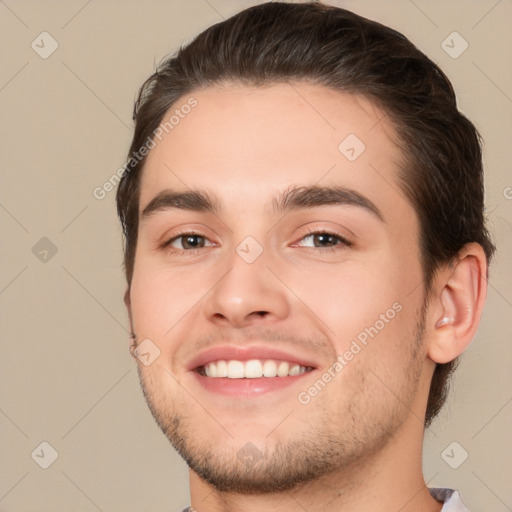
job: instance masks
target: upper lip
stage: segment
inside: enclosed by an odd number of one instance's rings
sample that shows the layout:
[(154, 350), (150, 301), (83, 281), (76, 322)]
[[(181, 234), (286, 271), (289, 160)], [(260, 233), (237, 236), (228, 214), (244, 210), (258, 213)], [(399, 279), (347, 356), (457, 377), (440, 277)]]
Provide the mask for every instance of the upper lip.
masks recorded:
[(224, 345), (220, 346), (212, 347), (201, 352), (191, 359), (187, 365), (187, 370), (194, 370), (208, 363), (220, 360), (234, 360), (245, 361), (253, 359), (266, 360), (276, 360), (285, 361), (297, 364), (301, 366), (316, 368), (318, 365), (310, 358), (289, 353), (285, 351), (272, 347), (259, 345), (245, 346)]

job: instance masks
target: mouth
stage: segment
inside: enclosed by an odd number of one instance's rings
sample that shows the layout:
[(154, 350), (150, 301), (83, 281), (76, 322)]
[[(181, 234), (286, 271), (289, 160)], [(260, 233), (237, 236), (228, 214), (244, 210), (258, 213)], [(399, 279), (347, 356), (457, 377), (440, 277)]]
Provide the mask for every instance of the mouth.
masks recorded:
[(267, 346), (249, 346), (241, 347), (226, 346), (212, 348), (195, 357), (189, 364), (187, 368), (201, 387), (211, 393), (247, 399), (269, 392), (282, 390), (302, 380), (316, 370), (317, 366), (312, 360)]

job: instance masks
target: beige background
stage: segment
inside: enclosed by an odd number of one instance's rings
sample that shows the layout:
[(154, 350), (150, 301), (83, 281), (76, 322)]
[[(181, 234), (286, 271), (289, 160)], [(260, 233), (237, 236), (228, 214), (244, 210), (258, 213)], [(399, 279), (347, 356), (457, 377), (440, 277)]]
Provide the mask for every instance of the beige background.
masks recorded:
[[(134, 362), (129, 356), (127, 322), (122, 300), (121, 241), (112, 192), (100, 201), (91, 194), (122, 165), (132, 134), (131, 110), (137, 89), (163, 56), (209, 25), (254, 2), (229, 0), (149, 1), (78, 0), (66, 1), (4, 0), (0, 2), (1, 65), (0, 92), (2, 186), (0, 190), (0, 220), (3, 234), (0, 285), (2, 347), (0, 369), (0, 510), (4, 512), (131, 511), (173, 512), (188, 503), (188, 470), (153, 421), (140, 390)], [(454, 83), (462, 110), (473, 120), (485, 138), (486, 192), (491, 229), (500, 248), (491, 275), (487, 307), (477, 337), (462, 361), (448, 406), (426, 435), (424, 473), (429, 485), (458, 487), (471, 510), (493, 512), (512, 510), (511, 462), (512, 392), (512, 351), (510, 321), (512, 314), (511, 236), (512, 178), (510, 173), (512, 89), (510, 21), (512, 17), (512, 1), (350, 0), (336, 3), (402, 31), (445, 70)], [(451, 32), (458, 31), (470, 46), (458, 59), (451, 58), (440, 45)], [(45, 60), (30, 46), (44, 30), (58, 42), (59, 48)], [(33, 460), (42, 461), (40, 442), (47, 441), (58, 453), (58, 459), (46, 470)], [(458, 469), (451, 469), (440, 454), (455, 440), (454, 459), (461, 459), (465, 449), (470, 456)], [(44, 257), (45, 244), (32, 249), (43, 236), (51, 240), (58, 252)]]

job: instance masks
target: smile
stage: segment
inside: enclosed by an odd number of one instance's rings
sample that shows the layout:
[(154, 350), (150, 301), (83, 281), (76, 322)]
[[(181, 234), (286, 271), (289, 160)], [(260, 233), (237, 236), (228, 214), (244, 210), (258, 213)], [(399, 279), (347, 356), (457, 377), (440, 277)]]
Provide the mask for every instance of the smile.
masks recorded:
[(302, 366), (292, 362), (273, 360), (250, 359), (246, 361), (234, 360), (220, 360), (208, 363), (202, 366), (197, 369), (200, 375), (213, 378), (246, 379), (267, 378), (297, 376), (312, 370), (311, 366)]

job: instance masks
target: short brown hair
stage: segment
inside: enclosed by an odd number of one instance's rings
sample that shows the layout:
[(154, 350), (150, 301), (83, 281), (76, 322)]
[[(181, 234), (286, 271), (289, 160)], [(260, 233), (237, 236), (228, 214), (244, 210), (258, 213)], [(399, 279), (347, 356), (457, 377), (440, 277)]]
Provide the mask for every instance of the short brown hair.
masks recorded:
[[(407, 165), (398, 174), (404, 192), (416, 210), (420, 221), (420, 242), (426, 297), (429, 293), (433, 276), (440, 265), (452, 262), (466, 243), (477, 242), (482, 246), (489, 261), (494, 251), (494, 246), (485, 227), (483, 177), (480, 137), (472, 123), (457, 109), (455, 93), (448, 78), (434, 63), (399, 32), (341, 8), (310, 2), (301, 4), (269, 2), (246, 9), (226, 20), (208, 28), (175, 54), (164, 60), (157, 70), (142, 86), (134, 108), (135, 131), (129, 155), (135, 154), (154, 133), (168, 110), (178, 99), (194, 90), (216, 83), (231, 82), (255, 86), (274, 83), (303, 80), (344, 92), (362, 94), (379, 104), (394, 123)], [(145, 159), (129, 158), (117, 192), (117, 206), (125, 237), (124, 262), (127, 281), (131, 282), (137, 241), (140, 179)], [(445, 402), (450, 375), (457, 360), (436, 366), (428, 400), (425, 422), (427, 427)]]

